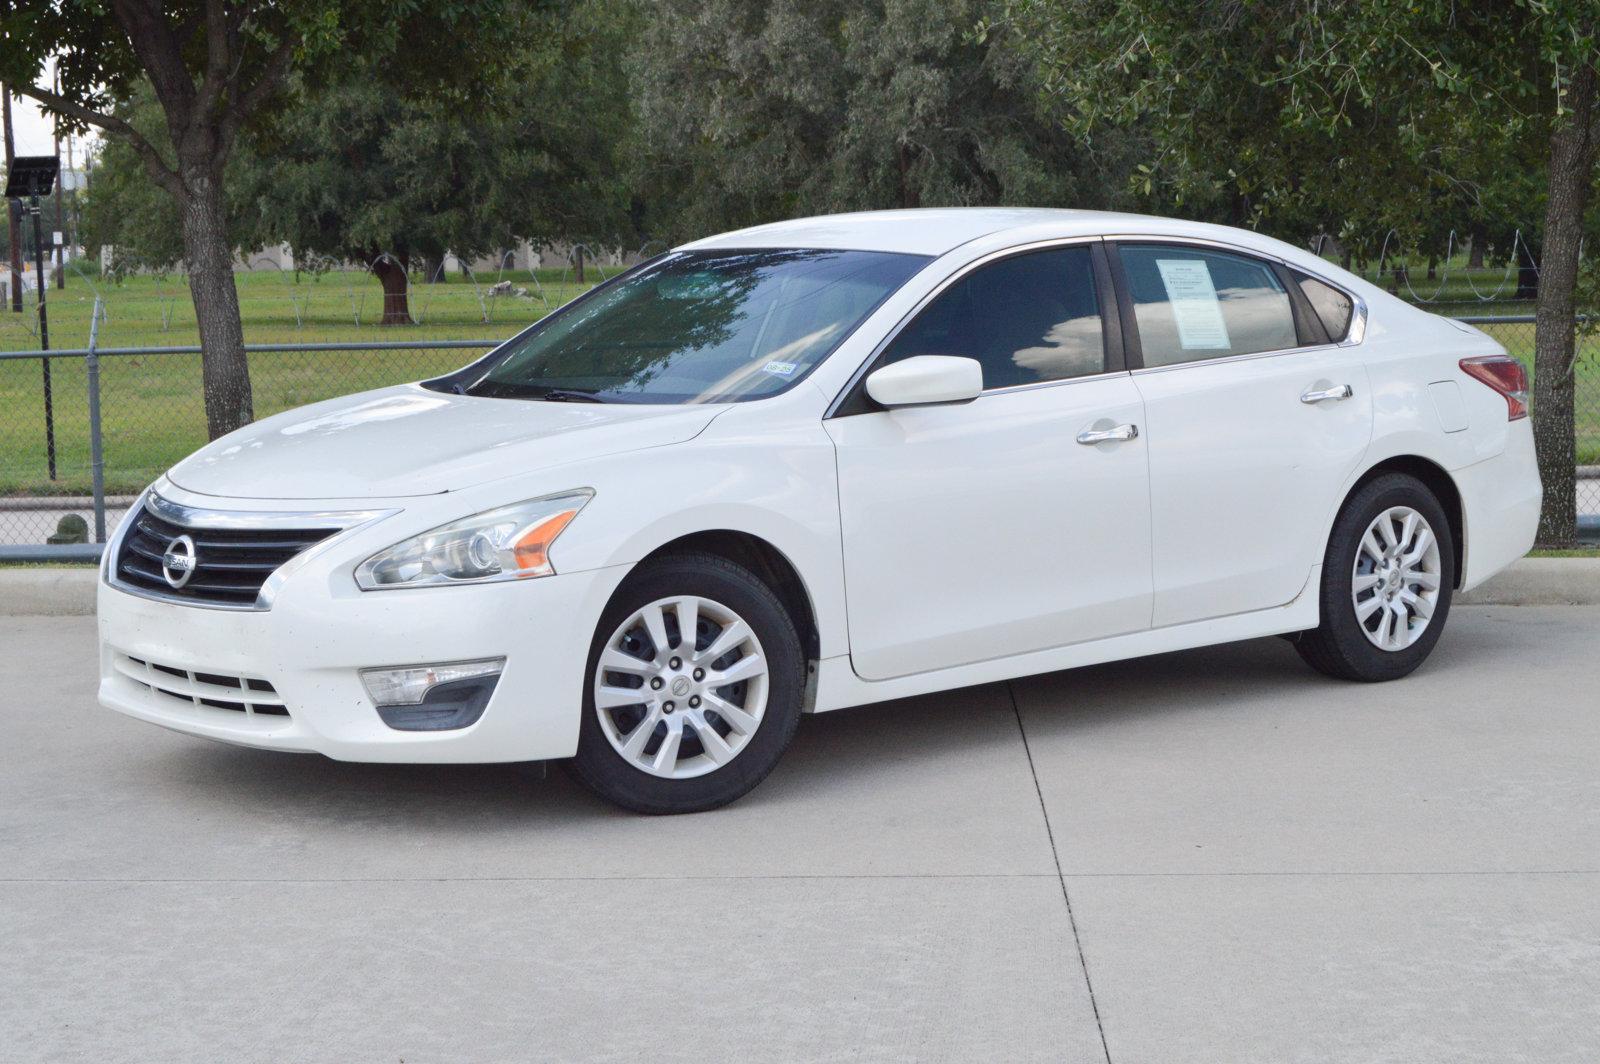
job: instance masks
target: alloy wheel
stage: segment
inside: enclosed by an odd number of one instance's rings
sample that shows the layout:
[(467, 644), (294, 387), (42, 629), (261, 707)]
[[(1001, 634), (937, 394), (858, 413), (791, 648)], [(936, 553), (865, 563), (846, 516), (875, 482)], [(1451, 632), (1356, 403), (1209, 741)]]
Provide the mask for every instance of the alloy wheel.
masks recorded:
[(1370, 642), (1383, 651), (1401, 651), (1412, 645), (1428, 627), (1439, 600), (1442, 572), (1439, 542), (1427, 520), (1411, 506), (1399, 505), (1384, 510), (1374, 518), (1361, 538), (1354, 564), (1351, 591), (1357, 622)]
[(615, 629), (600, 652), (593, 681), (594, 706), (603, 732), (615, 751), (635, 768), (660, 778), (684, 779), (707, 774), (735, 759), (756, 733), (766, 709), (769, 687), (768, 662), (753, 628), (730, 608), (705, 597), (686, 595), (655, 600), (636, 611)]

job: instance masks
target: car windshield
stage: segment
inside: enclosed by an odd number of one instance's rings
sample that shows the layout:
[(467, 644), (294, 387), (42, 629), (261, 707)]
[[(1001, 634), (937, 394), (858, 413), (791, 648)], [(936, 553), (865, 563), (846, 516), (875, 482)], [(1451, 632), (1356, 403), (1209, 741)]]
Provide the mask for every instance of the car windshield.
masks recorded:
[(514, 339), (489, 359), (452, 378), (457, 389), (474, 396), (530, 399), (668, 404), (743, 401), (771, 396), (800, 379), (819, 363), (877, 306), (929, 260), (925, 257), (891, 253), (837, 250), (772, 249), (672, 253), (605, 287)]

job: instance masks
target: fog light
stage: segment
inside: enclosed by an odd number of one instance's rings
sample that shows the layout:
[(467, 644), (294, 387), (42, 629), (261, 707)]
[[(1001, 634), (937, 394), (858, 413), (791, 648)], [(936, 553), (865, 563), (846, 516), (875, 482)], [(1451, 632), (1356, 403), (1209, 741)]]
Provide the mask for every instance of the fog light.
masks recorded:
[(361, 670), (361, 679), (381, 718), (391, 729), (415, 731), (449, 730), (467, 727), (480, 718), (498, 681), (505, 658), (476, 661)]

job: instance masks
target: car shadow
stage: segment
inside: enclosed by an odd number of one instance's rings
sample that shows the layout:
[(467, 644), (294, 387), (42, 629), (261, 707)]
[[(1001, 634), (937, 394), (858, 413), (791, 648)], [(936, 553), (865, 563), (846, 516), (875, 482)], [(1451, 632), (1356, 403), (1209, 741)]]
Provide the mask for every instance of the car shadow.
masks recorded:
[[(767, 781), (736, 804), (742, 811), (816, 800), (843, 789), (870, 799), (874, 781), (890, 769), (908, 767), (933, 779), (957, 765), (993, 756), (1004, 747), (1020, 746), (1016, 704), (1033, 739), (1070, 741), (1072, 731), (1159, 716), (1210, 712), (1252, 703), (1277, 703), (1283, 712), (1296, 712), (1292, 698), (1308, 684), (1337, 685), (1358, 702), (1366, 686), (1320, 677), (1301, 662), (1288, 641), (1271, 638), (1108, 663), (806, 717), (782, 762)], [(582, 789), (559, 765), (394, 765), (339, 762), (316, 755), (293, 755), (194, 741), (152, 752), (149, 770), (198, 799), (294, 817), (455, 829), (465, 818), (481, 828), (633, 817)], [(1492, 653), (1492, 632), (1457, 628), (1410, 683), (1456, 659)]]

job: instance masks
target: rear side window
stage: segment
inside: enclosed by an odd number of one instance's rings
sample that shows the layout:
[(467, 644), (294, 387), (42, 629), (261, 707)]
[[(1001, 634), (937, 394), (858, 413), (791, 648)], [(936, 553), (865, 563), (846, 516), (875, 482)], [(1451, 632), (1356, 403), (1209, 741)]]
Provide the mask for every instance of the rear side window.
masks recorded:
[(1293, 276), (1326, 331), (1330, 341), (1337, 343), (1345, 339), (1349, 331), (1354, 308), (1352, 298), (1336, 288), (1296, 271)]
[(1105, 365), (1104, 342), (1090, 249), (1086, 246), (1070, 246), (1022, 254), (979, 267), (947, 288), (894, 339), (879, 362), (886, 364), (921, 355), (946, 355), (972, 358), (981, 362), (985, 390), (1102, 373)]
[(1167, 366), (1236, 355), (1293, 348), (1299, 344), (1290, 297), (1269, 264), (1249, 257), (1171, 245), (1121, 245), (1120, 254), (1133, 302), (1144, 364), (1148, 367)]

